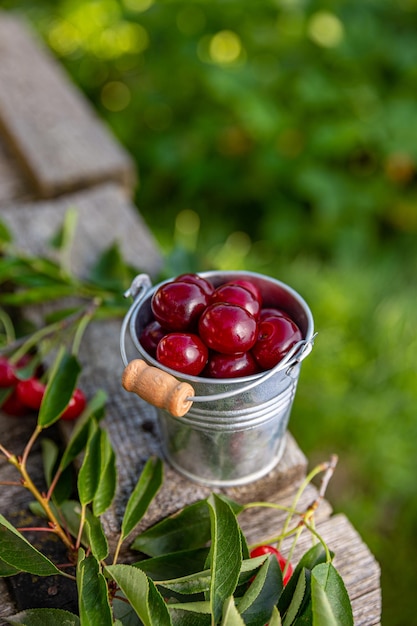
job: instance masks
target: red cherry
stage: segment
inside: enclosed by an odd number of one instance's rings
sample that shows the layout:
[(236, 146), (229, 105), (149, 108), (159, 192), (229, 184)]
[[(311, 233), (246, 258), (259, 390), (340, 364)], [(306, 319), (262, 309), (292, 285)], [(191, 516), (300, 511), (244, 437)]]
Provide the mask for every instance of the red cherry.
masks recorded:
[(18, 380), (15, 374), (15, 367), (10, 363), (6, 357), (0, 357), (0, 388), (5, 388), (13, 386), (17, 384)]
[(16, 386), (16, 392), (19, 399), (23, 404), (32, 409), (37, 410), (40, 408), (46, 387), (39, 379), (33, 377), (26, 380), (20, 380)]
[(252, 354), (259, 366), (264, 370), (268, 370), (275, 366), (287, 353), (293, 345), (302, 339), (302, 335), (297, 325), (286, 314), (278, 317), (269, 317), (263, 320), (259, 324), (259, 329), (256, 342), (252, 349)]
[(257, 365), (249, 351), (241, 354), (224, 354), (216, 352), (212, 352), (210, 356), (206, 367), (203, 372), (203, 376), (211, 378), (233, 378), (247, 376), (257, 373), (259, 370)]
[(214, 290), (214, 286), (207, 280), (201, 276), (197, 274), (193, 273), (184, 273), (175, 278), (175, 282), (181, 282), (192, 283), (198, 285), (207, 295), (211, 295)]
[(86, 399), (84, 394), (81, 389), (77, 388), (74, 391), (69, 403), (67, 407), (61, 415), (60, 419), (66, 421), (74, 420), (80, 416), (84, 409), (86, 405)]
[(155, 358), (157, 346), (159, 342), (167, 333), (156, 320), (149, 322), (142, 331), (139, 337), (139, 341), (147, 353), (151, 356)]
[(257, 333), (257, 323), (254, 317), (246, 310), (239, 306), (232, 304), (219, 302), (209, 305), (201, 315), (198, 326), (200, 337), (209, 348), (217, 352), (228, 354), (244, 353), (252, 347), (256, 341)]
[(28, 414), (28, 407), (22, 403), (17, 394), (16, 389), (13, 389), (10, 395), (7, 396), (0, 408), (5, 413), (10, 416), (22, 416)]
[(260, 290), (255, 283), (247, 279), (236, 279), (232, 281), (231, 280), (231, 284), (239, 285), (239, 286), (243, 287), (252, 293), (252, 294), (259, 303), (261, 306), (262, 304), (262, 295)]
[(200, 374), (204, 368), (206, 364), (208, 356), (208, 349), (197, 335), (189, 333), (169, 333), (162, 338), (158, 344), (156, 356), (158, 361), (165, 366), (182, 373), (196, 376)]
[(288, 582), (291, 577), (293, 570), (292, 566), (275, 547), (268, 545), (264, 545), (254, 548), (250, 553), (250, 557), (252, 558), (261, 556), (269, 554), (274, 554), (279, 564), (281, 571), (284, 572), (285, 566), (287, 566), (285, 575), (283, 579), (283, 585), (285, 586)]
[(220, 302), (234, 304), (240, 306), (245, 309), (256, 318), (258, 317), (261, 308), (259, 302), (252, 293), (242, 286), (230, 283), (226, 283), (216, 289), (211, 296), (210, 303)]
[(271, 307), (266, 307), (261, 309), (260, 314), (260, 318), (259, 316), (260, 321), (271, 317), (275, 317), (288, 316), (285, 312), (279, 309)]
[(153, 295), (151, 302), (151, 306), (153, 314), (157, 321), (165, 328), (170, 331), (192, 331), (196, 326), (199, 318), (208, 303), (208, 296), (198, 285), (191, 283), (171, 281), (160, 286)]

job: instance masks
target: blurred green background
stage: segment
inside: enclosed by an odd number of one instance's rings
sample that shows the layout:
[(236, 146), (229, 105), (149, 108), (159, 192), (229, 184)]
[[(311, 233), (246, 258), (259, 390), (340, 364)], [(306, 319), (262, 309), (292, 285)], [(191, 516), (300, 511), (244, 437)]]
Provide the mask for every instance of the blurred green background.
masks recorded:
[(382, 565), (383, 625), (408, 626), (416, 623), (415, 598), (417, 550), (417, 457), (416, 294), (417, 252), (417, 0), (220, 0), (185, 2), (154, 0), (2, 0), (1, 7), (24, 15), (137, 161), (140, 178), (135, 200), (166, 256), (166, 276), (189, 270), (249, 268), (278, 278), (298, 289), (311, 306), (318, 335), (312, 354), (304, 362), (290, 427), (312, 465), (334, 452), (341, 458), (327, 495), (335, 508), (347, 514)]

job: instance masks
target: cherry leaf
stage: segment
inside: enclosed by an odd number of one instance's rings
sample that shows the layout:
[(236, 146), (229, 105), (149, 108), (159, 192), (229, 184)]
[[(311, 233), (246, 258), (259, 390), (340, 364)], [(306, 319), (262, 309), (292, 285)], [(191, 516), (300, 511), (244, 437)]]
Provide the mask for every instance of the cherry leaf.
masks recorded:
[(163, 477), (163, 467), (161, 459), (154, 457), (150, 457), (146, 463), (134, 490), (131, 495), (126, 506), (125, 513), (122, 521), (121, 538), (126, 538), (142, 518), (152, 500), (161, 486)]
[(331, 563), (320, 564), (313, 568), (311, 579), (312, 610), (313, 614), (313, 626), (353, 626), (353, 622), (352, 611), (349, 599), (345, 586), (341, 577), (335, 568)]
[(15, 626), (80, 626), (80, 620), (78, 616), (65, 610), (49, 608), (37, 608), (33, 609), (27, 609), (7, 618), (7, 622)]
[(77, 567), (77, 577), (78, 599), (80, 619), (82, 624), (100, 624), (100, 626), (111, 626), (113, 622), (109, 601), (106, 581), (100, 570), (99, 564), (96, 558), (92, 555), (86, 556), (82, 547), (79, 551), (79, 557)]
[(106, 568), (106, 572), (116, 583), (128, 600), (138, 616), (142, 620), (144, 626), (172, 626), (172, 622), (168, 610), (167, 606), (154, 584), (141, 570), (129, 565), (111, 565)]
[(241, 533), (236, 517), (229, 504), (214, 493), (212, 493), (207, 500), (209, 506), (211, 522), (211, 548), (210, 555), (211, 573), (210, 598), (213, 622), (217, 623), (221, 618), (224, 601), (235, 592), (238, 581), (242, 563), (242, 554)]

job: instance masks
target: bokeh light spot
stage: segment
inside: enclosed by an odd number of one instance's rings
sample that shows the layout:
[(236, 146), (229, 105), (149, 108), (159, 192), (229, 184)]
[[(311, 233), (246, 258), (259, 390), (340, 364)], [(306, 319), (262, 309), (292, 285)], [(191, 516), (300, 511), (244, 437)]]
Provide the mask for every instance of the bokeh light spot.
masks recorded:
[(65, 20), (56, 20), (50, 28), (48, 35), (48, 42), (58, 55), (63, 56), (68, 56), (78, 49), (81, 41), (79, 30), (71, 23)]
[(211, 39), (209, 46), (209, 53), (213, 62), (220, 64), (230, 64), (236, 62), (239, 58), (242, 52), (242, 45), (240, 39), (237, 34), (229, 30), (218, 31)]
[(154, 0), (123, 0), (123, 4), (126, 8), (127, 9), (136, 12), (143, 12), (147, 10), (154, 4)]
[(101, 93), (101, 101), (104, 107), (113, 112), (119, 112), (125, 109), (129, 105), (131, 98), (131, 93), (127, 85), (120, 81), (110, 81), (103, 86)]
[(344, 28), (340, 19), (332, 13), (325, 11), (318, 11), (311, 16), (307, 28), (309, 37), (317, 44), (323, 47), (335, 47), (342, 41), (344, 34)]

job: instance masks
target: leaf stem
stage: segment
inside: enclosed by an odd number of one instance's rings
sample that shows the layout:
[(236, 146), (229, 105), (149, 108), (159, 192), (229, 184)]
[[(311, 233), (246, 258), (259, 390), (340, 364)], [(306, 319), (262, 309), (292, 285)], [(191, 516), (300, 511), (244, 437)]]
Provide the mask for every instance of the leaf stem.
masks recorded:
[(121, 534), (117, 543), (113, 559), (113, 564), (116, 564), (119, 556), (120, 551), (123, 541), (122, 535)]
[[(329, 463), (332, 464), (332, 459), (330, 462), (324, 462), (319, 464), (312, 469), (307, 475), (304, 480), (299, 487), (295, 495), (293, 502), (292, 509), (294, 511), (304, 491), (308, 485), (315, 477), (315, 476), (329, 468)], [(285, 521), (283, 528), (283, 537), (287, 529), (294, 514), (291, 510)], [(282, 541), (281, 539), (278, 544), (277, 548), (280, 549)], [(318, 504), (314, 507), (314, 511), (317, 508)], [(309, 510), (312, 505), (307, 509)]]
[(79, 527), (78, 534), (75, 546), (77, 550), (78, 550), (81, 545), (82, 537), (86, 516), (86, 506), (84, 503), (81, 508), (81, 512), (80, 523)]
[(60, 525), (47, 500), (39, 491), (30, 477), (26, 467), (26, 463), (23, 459), (20, 461), (12, 455), (9, 460), (21, 474), (23, 481), (23, 486), (29, 490), (42, 507), (46, 514), (51, 524), (51, 528), (54, 533), (59, 536), (68, 549), (73, 550), (73, 546), (69, 538)]

